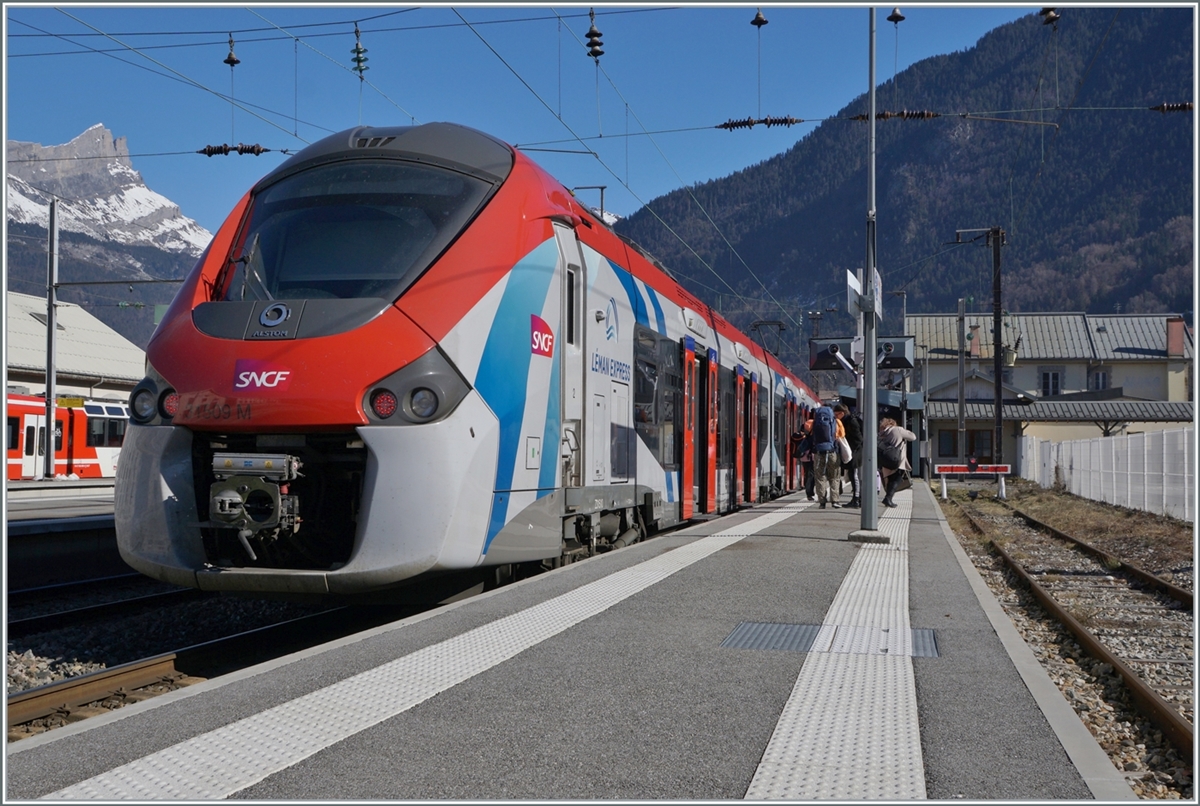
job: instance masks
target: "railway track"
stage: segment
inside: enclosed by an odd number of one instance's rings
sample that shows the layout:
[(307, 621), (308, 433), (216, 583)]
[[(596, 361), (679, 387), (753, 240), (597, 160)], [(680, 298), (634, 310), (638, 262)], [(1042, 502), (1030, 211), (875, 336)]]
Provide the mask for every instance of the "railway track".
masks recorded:
[(409, 616), (424, 608), (415, 607), (341, 607), (240, 633), (17, 693), (7, 698), (8, 740), (14, 741), (91, 717), (165, 693)]
[[(1192, 670), (1194, 662), (1192, 594), (1070, 536), (1044, 526), (1023, 513), (1006, 512), (999, 515), (985, 515), (960, 503), (961, 511), (980, 533), (987, 536), (998, 554), (1052, 616), (1062, 623), (1088, 653), (1110, 667), (1122, 680), (1135, 704), (1181, 754), (1190, 758), (1194, 742), (1194, 681)], [(994, 536), (1002, 529), (1007, 533), (1002, 540)]]

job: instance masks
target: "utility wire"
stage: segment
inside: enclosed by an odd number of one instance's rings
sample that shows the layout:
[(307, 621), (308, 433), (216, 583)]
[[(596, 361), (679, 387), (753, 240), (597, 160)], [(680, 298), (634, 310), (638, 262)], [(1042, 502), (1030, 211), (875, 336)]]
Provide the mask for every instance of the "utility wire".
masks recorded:
[[(370, 81), (366, 81), (362, 75), (356, 74), (354, 70), (320, 51), (300, 38), (293, 35), (284, 29), (276, 26), (277, 29), (291, 37), (295, 42), (299, 42), (314, 52), (332, 62), (347, 72), (357, 75), (360, 80), (360, 92), (362, 83), (368, 85), (382, 97), (411, 119), (416, 126), (418, 119), (397, 103), (378, 87)], [(268, 23), (274, 25), (271, 21), (250, 7), (246, 10)]]
[[(110, 51), (97, 49), (81, 44), (86, 50), (79, 53), (92, 53), (106, 56), (123, 64), (143, 70), (157, 76), (190, 86), (196, 86), (194, 81), (159, 71), (145, 65), (118, 57), (114, 53), (119, 51)], [(288, 117), (284, 113), (275, 111), (262, 106), (243, 101), (238, 103), (284, 118)], [(333, 134), (334, 130), (306, 121), (306, 125)], [(215, 94), (224, 101), (232, 101), (222, 93), (213, 90), (206, 90)], [(78, 44), (65, 39), (66, 35), (58, 34), (47, 34), (64, 40), (74, 44)], [(38, 30), (43, 30), (26, 23), (19, 23)]]
[[(801, 325), (772, 294), (767, 287), (748, 265), (692, 191), (691, 187), (687, 185), (652, 136), (648, 136), (648, 131), (635, 111), (633, 111), (628, 102), (605, 69), (597, 63), (597, 67), (603, 74), (635, 120), (647, 135), (650, 141), (668, 166), (675, 175), (693, 202), (698, 207), (715, 231), (745, 269), (767, 294), (769, 298), (779, 306), (781, 312), (796, 325)], [(701, 262), (712, 272), (719, 277), (715, 270), (701, 259)], [(572, 36), (582, 45), (582, 41), (571, 31)], [(736, 296), (741, 296), (731, 286), (730, 287)], [(721, 278), (728, 286), (728, 282)], [(619, 177), (613, 176), (621, 181)], [(695, 250), (690, 250), (695, 254)]]
[[(557, 115), (554, 110), (477, 30), (465, 19), (457, 9), (452, 9), (479, 39), (555, 118), (582, 144), (582, 140), (566, 121)], [(604, 169), (633, 196), (640, 203), (707, 268), (724, 283), (736, 295), (736, 290), (709, 266), (691, 246), (662, 219), (630, 188), (622, 181), (617, 173), (605, 163), (599, 155), (592, 151), (592, 154)]]
[[(179, 72), (112, 36), (105, 34), (108, 38), (140, 56), (178, 76), (193, 87), (200, 89), (222, 99), (222, 94)], [(229, 97), (229, 102), (249, 114), (291, 136), (295, 136), (285, 128), (266, 118)], [(59, 8), (60, 13), (93, 30), (103, 34), (101, 30)], [(308, 143), (303, 137), (296, 137), (303, 142)]]

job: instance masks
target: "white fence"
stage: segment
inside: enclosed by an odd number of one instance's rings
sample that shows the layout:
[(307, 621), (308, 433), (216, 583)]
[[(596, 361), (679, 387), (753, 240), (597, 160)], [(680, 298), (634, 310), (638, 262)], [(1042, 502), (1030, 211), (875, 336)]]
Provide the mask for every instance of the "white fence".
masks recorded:
[(1058, 479), (1071, 494), (1124, 507), (1168, 515), (1189, 522), (1195, 522), (1195, 457), (1193, 451), (1194, 427), (1179, 430), (1147, 432), (1129, 435), (1057, 442), (1027, 436), (1018, 438), (1019, 474), (1046, 487), (1052, 487)]

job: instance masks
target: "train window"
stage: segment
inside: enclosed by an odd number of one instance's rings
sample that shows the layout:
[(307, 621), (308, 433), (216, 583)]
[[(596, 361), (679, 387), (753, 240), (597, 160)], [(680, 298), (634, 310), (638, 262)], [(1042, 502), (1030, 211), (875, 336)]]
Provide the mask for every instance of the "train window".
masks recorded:
[(253, 199), (248, 228), (236, 253), (231, 255), (221, 298), (227, 300), (289, 298), (397, 298), (466, 226), (491, 189), (490, 183), (450, 170), (398, 161), (354, 160), (318, 166), (286, 177), (260, 191)]
[(91, 404), (85, 404), (84, 409), (88, 415), (102, 415), (105, 413), (102, 406)]
[(733, 467), (736, 436), (735, 429), (735, 413), (736, 373), (732, 370), (721, 366), (718, 371), (718, 387), (720, 392), (718, 412), (719, 419), (718, 430), (718, 468), (724, 468)]
[(107, 444), (111, 447), (118, 447), (122, 445), (127, 425), (127, 421), (123, 419), (110, 419), (108, 422), (108, 435)]
[(576, 287), (577, 267), (570, 265), (566, 273), (566, 340), (568, 344), (576, 345)]
[(63, 447), (64, 423), (61, 419), (55, 419), (54, 441), (55, 443), (54, 448), (55, 452), (61, 452)]
[(13, 417), (8, 417), (6, 421), (6, 450), (14, 450), (19, 446), (20, 430), (19, 418)]
[(104, 447), (107, 443), (106, 439), (107, 433), (107, 420), (103, 418), (88, 417), (88, 422), (87, 443), (87, 447)]
[(119, 417), (126, 416), (126, 412), (119, 406), (105, 406), (105, 412), (109, 415), (115, 416)]
[(29, 456), (33, 456), (35, 440), (35, 426), (27, 426), (26, 429), (24, 455)]

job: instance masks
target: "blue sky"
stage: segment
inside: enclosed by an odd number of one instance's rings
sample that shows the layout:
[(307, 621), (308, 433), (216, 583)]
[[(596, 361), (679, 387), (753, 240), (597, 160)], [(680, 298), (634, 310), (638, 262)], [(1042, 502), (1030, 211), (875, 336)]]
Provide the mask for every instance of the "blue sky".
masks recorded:
[[(5, 138), (57, 146), (99, 122), (124, 138), (148, 186), (179, 204), (183, 212), (214, 232), (237, 199), (290, 151), (357, 124), (390, 125), (446, 121), (468, 125), (530, 149), (529, 154), (567, 186), (606, 185), (605, 207), (623, 216), (672, 189), (728, 175), (785, 150), (868, 88), (868, 7), (844, 5), (762, 6), (768, 25), (754, 28), (755, 5), (601, 6), (595, 10), (605, 49), (599, 73), (583, 44), (589, 27), (588, 6), (548, 5), (309, 6), (284, 4), (247, 6), (5, 6)], [(989, 30), (1037, 10), (1039, 6), (907, 6), (898, 30), (886, 19), (892, 7), (877, 9), (877, 83), (928, 56), (969, 49)], [(732, 117), (794, 116), (813, 122), (786, 128), (727, 131), (710, 128)], [(242, 142), (275, 150), (261, 156), (204, 156), (191, 153), (207, 145)], [(364, 83), (350, 69), (356, 21), (368, 60)], [(895, 99), (881, 95), (878, 108), (904, 107), (902, 81)], [(239, 65), (225, 65), (231, 32)], [(599, 204), (597, 190), (579, 190), (582, 201)]]

